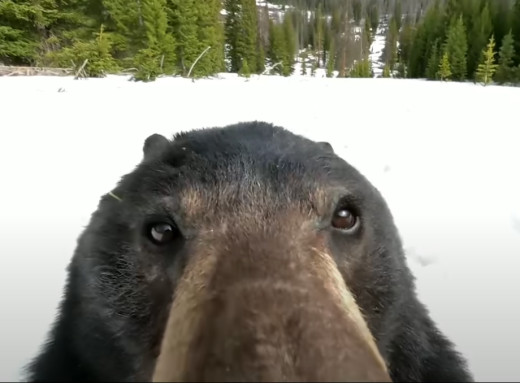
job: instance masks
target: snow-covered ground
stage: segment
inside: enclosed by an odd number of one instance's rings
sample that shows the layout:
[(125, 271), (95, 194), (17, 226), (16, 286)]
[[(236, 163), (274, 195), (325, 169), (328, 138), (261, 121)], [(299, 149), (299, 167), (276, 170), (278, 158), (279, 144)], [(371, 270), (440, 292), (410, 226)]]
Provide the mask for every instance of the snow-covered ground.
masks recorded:
[(110, 190), (122, 174), (131, 171), (140, 160), (143, 141), (151, 132), (171, 136), (173, 132), (256, 119), (276, 123), (307, 137), (331, 142), (338, 154), (357, 167), (384, 193), (402, 234), (411, 267), (417, 277), (419, 293), (440, 326), (467, 357), (478, 381), (518, 381), (520, 377), (520, 200), (518, 108), (520, 89), (466, 84), (387, 79), (331, 79), (305, 76), (252, 78), (248, 80), (225, 74), (221, 78), (195, 81), (168, 77), (149, 84), (129, 82), (125, 77), (81, 80), (46, 77), (0, 77), (0, 173), (3, 177), (0, 198), (0, 280), (2, 325), (0, 329), (0, 380), (16, 380), (21, 366), (36, 353), (54, 316), (64, 282), (66, 266), (75, 247), (77, 237), (87, 223), (101, 195)]

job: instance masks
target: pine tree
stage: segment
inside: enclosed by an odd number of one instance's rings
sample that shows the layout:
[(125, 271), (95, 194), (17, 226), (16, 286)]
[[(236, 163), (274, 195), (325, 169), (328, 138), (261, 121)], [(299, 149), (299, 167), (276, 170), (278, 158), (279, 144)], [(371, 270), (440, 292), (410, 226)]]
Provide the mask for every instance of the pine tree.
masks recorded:
[(386, 39), (384, 51), (385, 62), (390, 68), (392, 71), (397, 61), (397, 48), (398, 32), (399, 34), (396, 18), (392, 17)]
[(258, 45), (258, 53), (257, 62), (256, 73), (262, 74), (265, 69), (265, 59), (266, 61), (265, 51), (262, 43), (259, 40)]
[(450, 63), (448, 53), (444, 52), (440, 61), (437, 74), (440, 79), (445, 81), (449, 80), (452, 74), (450, 67)]
[[(71, 5), (76, 5), (73, 0), (66, 2), (62, 0), (0, 0), (0, 61), (12, 65), (39, 65), (46, 64), (46, 54), (52, 54), (56, 51), (72, 43), (71, 38), (77, 38), (69, 31), (74, 28), (80, 28), (86, 19), (78, 11), (73, 9)], [(89, 38), (96, 30), (99, 26), (89, 30)]]
[[(168, 14), (176, 40), (176, 54), (178, 71), (185, 76), (189, 73), (192, 66), (196, 61), (190, 76), (197, 77), (212, 75), (224, 69), (224, 32), (220, 20), (220, 0), (207, 0), (203, 2), (195, 0), (169, 0), (168, 5), (169, 10)], [(198, 57), (205, 52), (204, 56)]]
[(143, 0), (134, 1), (120, 0), (102, 0), (103, 7), (104, 11), (107, 15), (106, 25), (108, 30), (114, 34), (114, 41), (117, 41), (117, 49), (121, 59), (133, 57), (138, 51), (146, 46), (145, 40), (144, 21), (142, 12), (143, 10)]
[(353, 67), (350, 73), (350, 77), (355, 78), (370, 78), (373, 76), (371, 68), (371, 63), (369, 59), (363, 59), (361, 60), (356, 62)]
[(139, 51), (134, 60), (135, 65), (138, 69), (138, 73), (133, 77), (137, 80), (153, 81), (159, 74), (173, 72), (176, 64), (175, 49), (175, 41), (173, 36), (168, 31), (166, 8), (166, 0), (142, 0), (142, 15), (147, 43), (147, 47)]
[(227, 13), (225, 24), (225, 30), (226, 42), (229, 46), (229, 57), (231, 64), (231, 71), (236, 72), (241, 66), (244, 59), (246, 58), (251, 68), (259, 69), (258, 58), (258, 45), (259, 41), (258, 34), (258, 17), (256, 4), (255, 0), (225, 0), (224, 5)]
[(169, 0), (168, 5), (169, 10), (168, 14), (171, 27), (176, 38), (176, 54), (178, 71), (183, 75), (187, 75), (192, 64), (197, 57), (206, 47), (203, 47), (198, 40), (198, 30), (197, 26), (198, 18), (196, 6), (195, 4), (196, 0)]
[[(441, 58), (439, 57), (438, 46), (439, 46), (438, 41), (436, 41), (431, 52), (431, 54), (428, 60), (426, 71), (426, 77), (431, 80), (433, 80), (437, 79), (438, 74), (439, 70), (439, 66), (441, 62)], [(446, 54), (446, 56), (446, 61), (448, 58)]]
[(11, 0), (5, 0), (0, 2), (0, 60), (6, 64), (11, 65), (30, 65), (34, 63), (37, 58), (37, 48), (39, 44), (37, 37), (37, 32), (31, 24), (31, 4), (28, 2), (15, 2)]
[(362, 13), (362, 8), (363, 8), (362, 4), (360, 0), (353, 0), (352, 7), (352, 11), (354, 20), (357, 25), (359, 25), (361, 19)]
[(520, 65), (520, 0), (515, 0), (512, 12), (511, 19), (512, 34), (513, 34), (515, 40), (514, 48), (515, 54), (514, 61), (514, 65), (516, 66)]
[(419, 78), (424, 77), (427, 66), (427, 61), (431, 56), (431, 50), (436, 39), (445, 39), (445, 17), (439, 1), (436, 1), (428, 10), (425, 15), (423, 20), (416, 29), (416, 31), (413, 35), (413, 39), (410, 44), (408, 64), (408, 73), (410, 78)]
[(450, 61), (450, 67), (452, 74), (452, 80), (462, 81), (466, 79), (467, 73), (467, 42), (465, 28), (462, 16), (460, 16), (451, 22), (448, 32), (445, 45), (445, 49)]
[(397, 29), (399, 31), (401, 27), (402, 17), (402, 7), (401, 2), (400, 0), (396, 0), (394, 9), (393, 18), (394, 18), (396, 23)]
[(404, 63), (400, 62), (399, 62), (396, 69), (397, 71), (396, 77), (399, 78), (406, 78), (407, 73), (406, 70), (406, 66)]
[(149, 48), (156, 49), (161, 56), (164, 56), (163, 63), (163, 67), (169, 71), (172, 70), (175, 64), (175, 41), (173, 35), (168, 33), (168, 29), (166, 9), (166, 0), (142, 0), (143, 7), (142, 11), (143, 21), (145, 29), (145, 34), (147, 38), (147, 44)]
[(308, 57), (307, 51), (304, 51), (301, 55), (301, 75), (307, 75), (307, 66), (306, 62)]
[(238, 73), (241, 76), (248, 78), (251, 76), (251, 71), (248, 63), (247, 58), (244, 58), (242, 62), (242, 65)]
[(110, 52), (112, 43), (108, 37), (104, 32), (104, 27), (102, 24), (99, 31), (94, 34), (95, 38), (88, 41), (76, 41), (73, 45), (47, 55), (47, 59), (55, 65), (68, 67), (72, 62), (74, 71), (79, 70), (86, 61), (86, 65), (83, 70), (88, 77), (104, 77), (106, 74), (116, 72), (120, 69), (118, 64), (112, 56)]
[(371, 28), (375, 35), (377, 29), (379, 25), (379, 14), (377, 5), (373, 4), (368, 8), (368, 13), (367, 17), (369, 20)]
[(482, 49), (484, 50), (493, 30), (491, 15), (487, 1), (480, 12), (477, 1), (473, 5), (474, 9), (472, 18), (471, 16), (472, 25), (468, 32), (468, 52), (467, 63), (468, 73), (474, 74), (479, 63)]
[(227, 45), (227, 55), (226, 55), (230, 62), (230, 71), (235, 72), (239, 69), (241, 60), (237, 50), (237, 43), (240, 30), (240, 0), (224, 0), (224, 8), (226, 12), (225, 21), (225, 42)]
[(283, 67), (287, 64), (285, 63), (286, 55), (286, 46), (283, 29), (281, 25), (276, 24), (271, 20), (269, 22), (270, 26), (269, 31), (269, 58), (273, 66), (281, 62), (281, 65), (274, 68), (275, 73), (283, 74)]
[(384, 78), (389, 78), (391, 77), (390, 68), (388, 64), (386, 64), (383, 69), (382, 76)]
[(322, 8), (322, 4), (318, 2), (318, 7), (317, 7), (315, 16), (314, 37), (313, 46), (316, 52), (317, 58), (317, 64), (319, 68), (322, 61), (324, 65), (324, 37), (325, 32)]
[(410, 58), (410, 52), (412, 48), (412, 44), (413, 42), (415, 29), (410, 22), (405, 22), (403, 26), (399, 37), (398, 60), (402, 63), (408, 63)]
[(335, 45), (334, 40), (332, 40), (329, 49), (329, 51), (327, 63), (327, 67), (326, 76), (330, 78), (331, 77), (333, 77), (333, 73), (335, 68)]
[(511, 29), (509, 33), (504, 36), (499, 52), (498, 67), (496, 73), (496, 79), (498, 83), (502, 84), (515, 81), (515, 69), (513, 65), (513, 59), (515, 54), (514, 45), (514, 41)]
[(492, 18), (493, 29), (493, 33), (497, 42), (501, 42), (506, 34), (510, 31), (511, 27), (511, 0), (494, 0), (488, 2), (490, 7)]
[(494, 36), (492, 36), (489, 41), (486, 48), (482, 52), (482, 57), (481, 62), (478, 66), (476, 74), (476, 81), (483, 82), (485, 86), (493, 81), (493, 76), (495, 72), (498, 65), (495, 62), (495, 45)]
[(364, 27), (364, 35), (366, 38), (366, 42), (368, 47), (369, 46), (372, 44), (373, 40), (372, 32), (370, 28), (370, 25), (367, 20), (365, 20)]
[(296, 54), (296, 37), (294, 27), (290, 15), (286, 15), (284, 18), (282, 28), (283, 26), (283, 32), (285, 45), (284, 64), (284, 75), (287, 76), (291, 75), (294, 71), (294, 66)]
[(146, 48), (142, 49), (135, 55), (134, 60), (134, 64), (137, 68), (137, 72), (133, 76), (133, 80), (146, 82), (153, 81), (160, 75), (163, 73), (161, 66), (162, 57), (157, 49), (153, 48)]
[[(205, 76), (212, 75), (225, 70), (225, 65), (224, 40), (225, 42), (224, 27), (220, 19), (221, 5), (221, 0), (206, 0), (195, 2), (198, 15), (197, 26), (197, 37), (200, 44), (196, 59), (205, 51), (206, 52), (198, 61), (193, 70), (193, 76)], [(210, 46), (210, 50), (206, 50)]]

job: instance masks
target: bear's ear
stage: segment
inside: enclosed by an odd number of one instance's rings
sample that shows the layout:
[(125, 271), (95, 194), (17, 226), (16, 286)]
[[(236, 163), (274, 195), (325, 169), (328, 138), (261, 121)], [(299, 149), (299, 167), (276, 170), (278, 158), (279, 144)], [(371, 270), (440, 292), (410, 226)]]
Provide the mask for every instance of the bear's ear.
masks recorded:
[(143, 146), (143, 150), (144, 160), (147, 160), (158, 154), (168, 146), (170, 142), (167, 138), (159, 134), (153, 134), (146, 138)]
[(320, 147), (326, 151), (332, 154), (334, 154), (334, 150), (331, 144), (328, 142), (322, 141), (324, 142), (318, 142), (318, 145), (320, 145)]

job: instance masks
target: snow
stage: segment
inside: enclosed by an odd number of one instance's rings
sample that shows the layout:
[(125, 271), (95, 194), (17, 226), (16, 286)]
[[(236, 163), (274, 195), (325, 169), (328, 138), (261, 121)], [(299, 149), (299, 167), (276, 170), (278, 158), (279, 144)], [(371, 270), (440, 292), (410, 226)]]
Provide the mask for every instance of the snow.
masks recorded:
[(517, 171), (520, 160), (517, 110), (520, 88), (390, 79), (331, 79), (310, 76), (241, 78), (225, 73), (217, 78), (195, 81), (179, 78), (163, 78), (150, 84), (129, 82), (126, 77), (114, 76), (103, 79), (76, 80), (60, 77), (0, 77), (0, 162), (3, 185), (0, 198), (0, 252), (2, 323), (0, 337), (2, 346), (0, 380), (16, 380), (21, 367), (36, 353), (53, 318), (62, 291), (66, 268), (76, 244), (76, 240), (97, 205), (100, 196), (110, 190), (124, 173), (131, 171), (140, 160), (143, 141), (151, 132), (171, 136), (173, 132), (256, 119), (276, 123), (308, 138), (332, 142), (336, 152), (364, 173), (385, 196), (401, 232), (410, 266), (417, 277), (419, 297), (428, 305), (434, 319), (468, 358), (477, 381), (517, 381), (520, 377), (520, 305), (520, 178)]
[(382, 77), (383, 71), (385, 64), (382, 58), (383, 51), (386, 43), (386, 37), (388, 21), (386, 17), (381, 18), (375, 33), (372, 44), (371, 43), (369, 58), (372, 64), (372, 70), (374, 74), (374, 77)]

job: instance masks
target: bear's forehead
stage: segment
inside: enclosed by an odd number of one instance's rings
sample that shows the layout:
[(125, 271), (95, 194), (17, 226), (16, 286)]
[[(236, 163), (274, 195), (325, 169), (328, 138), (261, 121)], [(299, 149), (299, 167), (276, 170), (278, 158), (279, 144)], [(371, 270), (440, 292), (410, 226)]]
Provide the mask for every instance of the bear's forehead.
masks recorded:
[(261, 128), (231, 131), (224, 129), (196, 131), (178, 136), (152, 161), (142, 163), (127, 180), (125, 191), (131, 195), (133, 204), (149, 214), (156, 208), (191, 217), (190, 221), (197, 221), (211, 217), (217, 219), (231, 213), (252, 216), (259, 214), (263, 217), (287, 210), (325, 215), (342, 196), (348, 195), (360, 205), (373, 198), (372, 187), (355, 169), (324, 146), (282, 130)]

